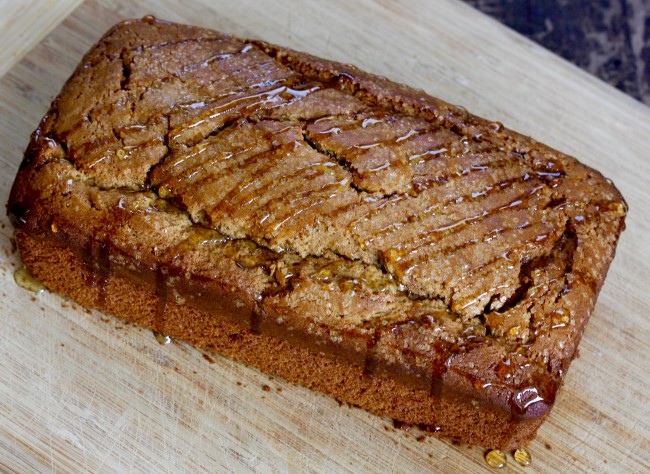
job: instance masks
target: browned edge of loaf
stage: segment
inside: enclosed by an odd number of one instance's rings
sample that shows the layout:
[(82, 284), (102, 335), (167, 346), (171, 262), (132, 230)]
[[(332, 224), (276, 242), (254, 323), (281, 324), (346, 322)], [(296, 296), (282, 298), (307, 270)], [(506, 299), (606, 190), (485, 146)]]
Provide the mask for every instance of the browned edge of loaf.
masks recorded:
[[(131, 278), (112, 273), (102, 285), (89, 285), (97, 276), (75, 253), (63, 246), (54, 244), (46, 240), (36, 240), (18, 229), (16, 239), (25, 266), (52, 291), (66, 295), (85, 307), (96, 308), (143, 327), (158, 330), (163, 319), (166, 335), (184, 340), (200, 348), (218, 353), (267, 373), (279, 376), (290, 382), (331, 395), (337, 400), (404, 423), (416, 425), (428, 433), (491, 448), (514, 449), (530, 441), (546, 416), (522, 420), (484, 401), (474, 400), (452, 390), (442, 390), (439, 397), (432, 397), (429, 391), (415, 388), (382, 374), (365, 375), (363, 368), (292, 344), (276, 336), (255, 333), (239, 324), (228, 321), (241, 316), (231, 308), (208, 312), (160, 299), (154, 288), (144, 283), (137, 283)], [(423, 424), (421, 420), (436, 420), (434, 425)], [(161, 304), (165, 306), (164, 316), (159, 310)]]
[[(573, 324), (563, 332), (567, 342), (560, 356), (552, 359), (552, 388), (540, 410), (528, 417), (515, 416), (507, 407), (513, 395), (509, 390), (480, 391), (462, 377), (448, 378), (436, 395), (392, 374), (388, 367), (369, 376), (357, 362), (307, 349), (310, 344), (290, 343), (270, 325), (265, 333), (251, 323), (255, 308), (254, 302), (238, 297), (206, 312), (198, 308), (174, 303), (158, 291), (161, 269), (126, 256), (107, 273), (97, 263), (97, 254), (102, 252), (102, 237), (83, 235), (83, 224), (75, 228), (56, 228), (53, 224), (56, 210), (34, 207), (30, 197), (38, 186), (48, 187), (38, 181), (39, 168), (48, 153), (47, 133), (56, 117), (58, 97), (33, 136), (10, 195), (9, 210), (16, 226), (17, 243), (25, 265), (51, 289), (69, 296), (85, 306), (92, 306), (144, 326), (160, 330), (160, 318), (164, 319), (164, 330), (169, 336), (182, 338), (200, 347), (219, 352), (246, 363), (377, 413), (408, 423), (419, 424), (446, 436), (486, 446), (506, 448), (516, 447), (531, 439), (547, 414), (561, 380), (577, 350), (577, 346), (613, 257), (618, 237), (624, 226), (624, 204), (619, 192), (598, 173), (569, 157), (505, 128), (497, 130), (505, 149), (520, 151), (534, 150), (552, 155), (570, 169), (597, 183), (617, 206), (595, 211), (603, 222), (578, 239), (578, 257), (571, 271), (579, 276), (569, 297), (574, 304)], [(254, 40), (255, 45), (304, 76), (332, 83), (361, 99), (390, 106), (396, 111), (421, 117), (468, 135), (479, 133), (494, 124), (424, 93), (360, 71), (354, 67), (331, 62)], [(105, 37), (133, 22), (126, 22), (113, 28)], [(198, 286), (204, 285), (210, 290), (210, 282), (197, 282)], [(216, 291), (226, 293), (227, 283)], [(86, 257), (93, 253), (91, 265)], [(263, 324), (265, 315), (258, 315)]]

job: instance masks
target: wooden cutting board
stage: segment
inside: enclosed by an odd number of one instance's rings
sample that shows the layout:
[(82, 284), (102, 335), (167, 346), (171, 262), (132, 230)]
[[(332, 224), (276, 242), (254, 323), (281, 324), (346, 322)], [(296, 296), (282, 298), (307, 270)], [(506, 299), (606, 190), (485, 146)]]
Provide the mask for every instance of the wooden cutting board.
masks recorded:
[[(55, 27), (71, 8), (63, 0), (12, 18), (3, 34), (21, 41), (3, 41), (0, 72), (9, 69), (0, 82), (0, 200), (5, 203), (27, 139), (50, 102), (81, 57), (109, 26), (123, 19), (152, 13), (161, 18), (201, 25), (246, 37), (257, 37), (358, 66), (420, 88), (536, 138), (573, 155), (612, 178), (627, 199), (631, 209), (617, 255), (581, 345), (581, 357), (574, 362), (551, 416), (529, 447), (533, 466), (521, 468), (509, 457), (508, 472), (650, 472), (650, 174), (650, 110), (457, 1), (403, 1), (257, 2), (250, 0), (224, 1), (142, 2), (136, 6), (125, 0), (94, 0), (83, 4)], [(328, 398), (218, 357), (210, 359), (181, 341), (161, 346), (150, 332), (132, 327), (47, 292), (33, 294), (14, 284), (14, 271), (21, 264), (11, 241), (12, 231), (5, 215), (0, 216), (0, 471), (17, 472), (251, 472), (479, 472), (487, 468), (481, 450), (394, 429), (390, 421), (337, 403)], [(30, 41), (36, 46), (20, 60), (15, 59)]]

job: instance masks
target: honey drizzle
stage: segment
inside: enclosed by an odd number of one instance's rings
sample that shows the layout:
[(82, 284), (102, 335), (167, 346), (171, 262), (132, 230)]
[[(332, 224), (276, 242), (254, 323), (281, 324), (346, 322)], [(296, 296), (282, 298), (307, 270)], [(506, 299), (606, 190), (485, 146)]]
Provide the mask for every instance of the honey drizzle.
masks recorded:
[[(278, 73), (290, 71), (284, 71), (273, 61), (258, 62), (252, 57), (250, 62), (239, 63), (235, 63), (236, 69), (232, 69), (228, 67), (231, 59), (238, 59), (240, 56), (236, 54), (232, 54), (227, 57), (223, 56), (212, 61), (207, 60), (200, 63), (202, 67), (209, 67), (215, 63), (227, 67), (222, 67), (213, 71), (229, 74), (232, 80), (245, 80), (248, 78), (261, 77), (265, 77), (274, 72)], [(218, 100), (227, 96), (235, 94), (258, 87), (270, 86), (297, 76), (290, 75), (276, 79), (267, 79), (252, 85), (237, 85), (222, 90), (221, 94), (212, 96), (212, 98)], [(194, 72), (196, 69), (185, 71), (179, 76), (171, 76), (170, 80), (179, 79), (187, 72)], [(208, 85), (212, 85), (220, 81), (219, 78), (209, 82)], [(160, 81), (160, 86), (167, 84), (170, 79)], [(182, 107), (188, 105), (188, 103), (182, 103), (178, 105)], [(154, 87), (154, 89), (161, 89), (161, 87)], [(243, 52), (246, 47), (239, 51)], [(244, 52), (245, 55), (250, 49)]]
[(381, 329), (377, 328), (366, 340), (366, 351), (364, 359), (363, 375), (367, 377), (372, 375), (376, 371), (377, 365), (377, 360), (374, 354), (374, 350), (381, 336)]
[(369, 221), (373, 217), (380, 213), (384, 207), (395, 204), (401, 201), (413, 198), (407, 194), (397, 194), (387, 197), (383, 197), (374, 201), (365, 201), (368, 202), (376, 202), (380, 203), (376, 206), (369, 207), (366, 212), (362, 214), (350, 222), (350, 227), (351, 226), (353, 230), (356, 230), (356, 226), (363, 221)]
[[(363, 371), (364, 376), (372, 376), (380, 366), (380, 358), (376, 357), (375, 350), (377, 345), (382, 339), (383, 334), (390, 333), (397, 334), (404, 328), (417, 324), (431, 325), (433, 319), (429, 314), (417, 317), (410, 317), (406, 319), (375, 328), (371, 335), (366, 336), (366, 350)], [(445, 373), (448, 369), (455, 354), (464, 350), (462, 347), (454, 344), (448, 347), (438, 341), (428, 354), (424, 354), (431, 361), (431, 369), (425, 381), (429, 389), (430, 395), (435, 398), (439, 398), (444, 384), (442, 379)], [(406, 354), (423, 354), (415, 350), (410, 350), (400, 346), (400, 350)], [(418, 383), (422, 383), (421, 378)]]
[[(372, 110), (370, 112), (363, 114), (357, 120), (344, 124), (338, 124), (324, 131), (319, 131), (307, 130), (310, 136), (316, 141), (318, 136), (330, 135), (333, 134), (337, 135), (346, 131), (353, 131), (361, 129), (367, 129), (369, 125), (382, 124), (386, 124), (398, 118), (412, 118), (407, 115), (394, 115), (386, 114), (376, 115)], [(397, 144), (404, 145), (411, 139), (429, 133), (433, 133), (443, 128), (441, 127), (433, 128), (431, 123), (427, 127), (420, 129), (411, 129), (404, 135), (374, 142), (367, 143), (362, 145), (356, 144), (343, 149), (343, 153), (360, 154), (369, 149), (382, 145), (388, 146)], [(336, 122), (335, 117), (331, 116), (317, 118), (313, 124), (328, 120)]]
[(223, 104), (211, 108), (205, 114), (201, 114), (198, 118), (194, 118), (192, 122), (187, 122), (180, 126), (173, 128), (170, 132), (170, 137), (173, 142), (178, 143), (180, 137), (184, 135), (187, 131), (214, 120), (229, 112), (233, 112), (240, 107), (244, 108), (244, 115), (247, 109), (251, 109), (259, 105), (263, 105), (274, 102), (285, 87), (283, 86), (275, 89), (245, 96), (239, 96)]
[(45, 290), (46, 288), (44, 284), (33, 276), (29, 270), (24, 266), (22, 266), (15, 270), (14, 275), (14, 279), (16, 283), (21, 287), (29, 291), (33, 292), (38, 293)]
[(167, 308), (168, 300), (168, 294), (169, 292), (166, 273), (163, 268), (159, 268), (156, 270), (155, 289), (158, 298), (157, 300), (153, 323), (155, 331), (161, 334), (167, 334), (166, 329)]
[[(404, 135), (361, 145), (356, 144), (339, 151), (333, 152), (347, 162), (351, 164), (351, 166), (358, 174), (360, 179), (365, 180), (388, 168), (401, 161), (399, 153), (395, 152), (393, 155), (393, 161), (387, 162), (374, 168), (360, 170), (356, 163), (356, 161), (373, 148), (380, 146), (393, 149), (397, 146), (398, 150), (403, 148), (414, 138), (429, 133), (434, 133), (440, 129), (440, 127), (436, 128), (427, 127), (419, 130), (412, 129)], [(386, 123), (387, 115), (379, 119), (366, 117), (360, 124), (358, 120), (349, 124), (336, 126), (321, 132), (308, 131), (309, 138), (314, 142), (319, 143), (318, 136), (328, 135), (332, 133), (338, 134), (345, 131), (352, 131), (367, 127), (367, 122), (372, 120), (372, 124), (381, 123)], [(321, 145), (325, 148), (335, 148), (337, 143), (331, 143), (328, 145)], [(324, 117), (315, 121), (314, 124), (321, 120), (331, 120), (333, 117)]]
[[(516, 258), (516, 254), (531, 243), (531, 240), (519, 242), (518, 245), (486, 262), (483, 262), (471, 268), (462, 276), (457, 280), (458, 284), (462, 282), (466, 279), (471, 277), (471, 274), (500, 259), (509, 262)], [(561, 237), (562, 233), (561, 228), (556, 228), (548, 233), (550, 237), (545, 243), (545, 247), (551, 246), (553, 244)], [(503, 229), (502, 232), (521, 230), (523, 227), (515, 228)], [(545, 222), (539, 222), (533, 226), (547, 225)], [(548, 283), (552, 283), (551, 279)]]
[(522, 466), (526, 466), (530, 465), (531, 461), (531, 456), (527, 450), (523, 448), (519, 448), (514, 452), (513, 456), (516, 461)]
[[(397, 248), (401, 254), (400, 260), (418, 253), (421, 248), (430, 245), (444, 237), (454, 234), (464, 229), (467, 225), (493, 217), (505, 211), (523, 208), (531, 198), (536, 196), (537, 192), (545, 188), (543, 185), (538, 185), (520, 195), (516, 196), (507, 203), (498, 207), (484, 210), (476, 214), (458, 219), (456, 221), (448, 222), (436, 228), (421, 232), (417, 234), (412, 238), (401, 243)], [(516, 179), (503, 181), (495, 185), (488, 191), (479, 197), (481, 200), (494, 192), (500, 191), (506, 186), (510, 187), (514, 182), (522, 182)], [(453, 200), (444, 204), (447, 205), (455, 201)]]
[[(239, 189), (239, 193), (235, 195), (235, 200), (226, 204), (229, 212), (234, 210), (237, 214), (248, 213), (247, 209), (256, 201), (262, 201), (258, 204), (258, 208), (264, 204), (270, 206), (269, 202), (274, 202), (273, 194), (268, 192), (272, 188), (277, 187), (277, 177), (263, 173), (268, 181), (258, 188), (247, 189), (257, 180), (248, 181)], [(299, 165), (288, 174), (281, 177), (288, 184), (292, 182), (299, 188), (309, 184), (313, 179), (327, 175), (318, 168), (332, 164), (330, 161), (322, 161), (308, 163), (304, 166)], [(292, 194), (295, 188), (286, 188), (286, 190), (280, 198), (284, 198)], [(298, 180), (299, 176), (304, 179)], [(287, 159), (288, 156), (282, 158)], [(248, 196), (252, 193), (252, 197)]]
[[(269, 222), (265, 228), (265, 232), (270, 232), (272, 228), (274, 233), (283, 225), (293, 218), (313, 207), (323, 203), (324, 199), (318, 200), (314, 200), (314, 202), (296, 210), (295, 204), (312, 198), (319, 195), (328, 188), (334, 188), (340, 190), (341, 187), (346, 187), (350, 180), (348, 176), (344, 176), (339, 180), (325, 182), (318, 189), (309, 188), (299, 191), (297, 190), (308, 184), (327, 174), (318, 171), (308, 176), (304, 181), (298, 183), (296, 188), (291, 189), (292, 193), (291, 199), (287, 201), (281, 196), (275, 199), (270, 198), (265, 205), (267, 214), (270, 218), (282, 205), (286, 204), (286, 209), (290, 211), (282, 215), (274, 214), (275, 220)], [(328, 199), (331, 199), (339, 193), (335, 192), (329, 195)]]
[[(411, 275), (413, 271), (423, 264), (427, 257), (431, 257), (431, 254), (424, 255), (421, 253), (415, 255), (415, 261), (410, 261), (404, 264), (400, 264), (395, 261), (391, 262), (396, 266), (402, 274)], [(457, 252), (466, 248), (471, 245), (486, 242), (491, 237), (492, 233), (482, 235), (482, 239), (477, 239), (474, 241), (464, 242), (457, 246), (442, 250), (447, 253), (453, 252)], [(492, 260), (486, 262), (482, 262), (476, 266), (464, 271), (460, 281), (471, 276), (474, 276), (474, 272), (489, 264)], [(515, 254), (530, 244), (533, 237), (510, 249), (510, 253)], [(525, 227), (516, 227), (512, 228), (501, 229), (496, 235), (499, 235), (520, 230)], [(494, 258), (496, 259), (503, 258), (507, 260), (502, 254)], [(541, 222), (535, 225), (541, 225), (546, 223)], [(439, 252), (431, 252), (436, 255)]]
[(271, 169), (290, 151), (296, 146), (293, 142), (282, 144), (281, 146), (259, 153), (247, 158), (245, 162), (239, 165), (243, 170), (247, 164), (260, 159), (261, 156), (266, 155), (263, 165), (254, 172), (242, 180), (236, 183), (232, 183), (232, 187), (211, 210), (208, 214), (215, 215), (226, 214), (230, 212), (242, 193)]
[[(252, 212), (262, 207), (271, 207), (274, 202), (277, 203), (278, 199), (273, 197), (272, 193), (268, 191), (278, 185), (273, 176), (272, 180), (265, 183), (260, 187), (256, 189), (252, 188), (248, 194), (251, 195), (245, 202), (237, 201), (228, 205), (228, 208), (233, 211), (236, 215), (246, 215), (252, 210), (248, 209), (257, 201), (257, 207), (253, 207)], [(318, 166), (322, 166), (322, 163), (310, 163), (305, 166), (294, 169), (290, 174), (281, 177), (287, 180), (285, 191), (281, 199), (288, 195), (293, 195), (301, 196), (312, 191), (310, 189), (296, 193), (296, 189), (303, 187), (318, 178), (326, 174), (313, 169)], [(300, 176), (305, 179), (300, 181), (293, 179)], [(247, 183), (244, 187), (246, 189), (254, 183)], [(289, 187), (290, 183), (295, 186)], [(294, 201), (288, 201), (289, 204)]]
[[(470, 161), (478, 155), (472, 154), (467, 154), (462, 156), (470, 162), (460, 162), (455, 164), (457, 169), (449, 173), (443, 174), (417, 174), (414, 187), (418, 192), (423, 192), (434, 187), (443, 185), (451, 180), (464, 177), (475, 172), (479, 173), (486, 170), (504, 170), (515, 161), (511, 158), (504, 158), (494, 159), (488, 154), (492, 151), (485, 151), (483, 155), (479, 155), (480, 158), (487, 158), (487, 161), (479, 161), (477, 164)], [(441, 156), (436, 154), (436, 159), (440, 160)]]
[[(131, 54), (133, 58), (140, 55), (145, 52), (154, 51), (171, 46), (181, 45), (196, 42), (202, 42), (225, 43), (233, 40), (225, 38), (202, 38), (189, 38), (180, 40), (166, 41), (149, 45), (142, 45), (132, 48), (125, 49), (124, 54)], [(155, 23), (156, 20), (154, 17), (151, 17)], [(150, 17), (148, 16), (144, 18)]]
[[(327, 200), (332, 199), (340, 193), (335, 192), (328, 195), (325, 199), (317, 200), (310, 204), (291, 214), (273, 225), (269, 225), (267, 229), (271, 227), (274, 233), (276, 232), (284, 225), (310, 209), (320, 205)], [(342, 186), (346, 186), (349, 181), (348, 176), (341, 181), (333, 183), (328, 183), (316, 192), (317, 193), (328, 187), (334, 187), (339, 188)], [(292, 202), (311, 198), (311, 194), (297, 200), (291, 201)]]
[(109, 243), (102, 241), (91, 241), (89, 248), (83, 255), (84, 265), (88, 273), (86, 279), (87, 285), (97, 289), (97, 298), (96, 303), (98, 307), (105, 307), (108, 281), (111, 274), (111, 267)]
[[(490, 212), (512, 209), (519, 207), (520, 198), (524, 196), (526, 192), (512, 197), (508, 203), (495, 209), (478, 211), (469, 209), (473, 214), (458, 218), (453, 221), (443, 221), (436, 229), (420, 232), (408, 240), (401, 242), (396, 248), (403, 252), (404, 250), (412, 249), (411, 253), (415, 253), (419, 248), (452, 234), (458, 232), (471, 223), (490, 217)], [(400, 222), (393, 222), (377, 231), (365, 240), (365, 245), (369, 245), (378, 239), (385, 239), (398, 230), (410, 224), (416, 225), (424, 222), (426, 218), (435, 217), (438, 211), (447, 207), (460, 199), (464, 202), (478, 202), (476, 198), (471, 199), (471, 195), (464, 195), (459, 197), (453, 198), (443, 203), (434, 205), (419, 213), (420, 219), (410, 222), (407, 219)], [(487, 193), (478, 197), (487, 197)]]
[[(384, 206), (381, 205), (371, 209), (367, 212), (351, 222), (350, 225), (354, 228), (363, 220), (367, 221), (379, 213)], [(471, 195), (464, 195), (455, 197), (443, 203), (435, 205), (424, 211), (425, 215), (432, 214), (441, 207), (447, 206), (455, 201), (460, 197), (464, 199)], [(390, 202), (395, 202), (404, 199), (408, 199), (412, 197), (407, 194), (400, 194), (395, 198), (391, 197), (392, 201)], [(412, 218), (412, 214), (406, 214), (401, 221), (396, 222), (395, 224), (405, 224)], [(487, 168), (470, 167), (467, 173), (464, 173), (463, 175), (483, 170)], [(434, 182), (438, 185), (442, 185), (446, 181), (444, 180), (439, 182)], [(396, 230), (402, 226), (398, 226), (393, 230), (391, 232)], [(488, 162), (484, 165), (486, 166), (491, 162)], [(462, 175), (458, 175), (459, 178)]]
[[(247, 143), (243, 146), (231, 151), (220, 151), (213, 155), (206, 155), (206, 160), (197, 163), (192, 167), (181, 173), (175, 176), (171, 176), (162, 182), (180, 191), (190, 187), (202, 188), (206, 184), (210, 185), (209, 181), (214, 177), (215, 170), (211, 169), (211, 166), (215, 166), (233, 159), (233, 162), (227, 165), (222, 171), (225, 172), (234, 166), (244, 166), (261, 155), (272, 150), (265, 148), (246, 158), (242, 164), (237, 162), (241, 155), (245, 154), (254, 149), (253, 146), (247, 146), (251, 143)], [(199, 175), (208, 173), (205, 177)]]
[[(209, 57), (198, 62), (188, 64), (183, 66), (177, 71), (157, 81), (162, 85), (168, 83), (176, 79), (180, 79), (184, 76), (195, 73), (197, 70), (211, 68), (212, 64), (221, 62), (224, 63), (231, 59), (239, 59), (253, 48), (249, 45), (246, 45), (237, 51), (216, 53)], [(140, 55), (144, 52), (154, 51), (163, 47), (183, 45), (193, 42), (198, 43), (202, 42), (219, 43), (224, 43), (229, 40), (201, 38), (200, 38), (167, 43), (159, 48), (138, 48), (126, 51), (125, 53), (131, 53), (135, 51)], [(152, 88), (158, 88), (156, 82), (145, 85)], [(241, 46), (232, 42), (230, 46), (236, 47)], [(136, 59), (135, 55), (130, 58), (131, 63)], [(253, 66), (261, 64), (256, 62)], [(191, 58), (191, 55), (184, 56)]]
[[(207, 42), (222, 43), (229, 40), (217, 38), (198, 38), (196, 39), (190, 39), (179, 41), (166, 42), (149, 46), (139, 46), (135, 48), (127, 49), (124, 51), (123, 55), (135, 53), (140, 54), (145, 51), (155, 50), (161, 47), (180, 44), (184, 44), (190, 42), (205, 41)], [(91, 108), (89, 112), (86, 114), (91, 116), (95, 114), (99, 111), (103, 111), (115, 107), (116, 103), (124, 98), (118, 95), (113, 102), (102, 102)], [(176, 78), (176, 76), (172, 75), (164, 79), (148, 85), (151, 89), (158, 89), (163, 85)], [(82, 119), (71, 127), (70, 131), (74, 130), (80, 126), (84, 119), (82, 116)], [(186, 71), (190, 73), (194, 72), (197, 68)], [(135, 59), (135, 54), (131, 59)], [(93, 66), (96, 64), (92, 64), (89, 66)]]
[[(202, 142), (189, 149), (187, 153), (173, 155), (173, 159), (168, 160), (163, 164), (169, 169), (165, 174), (169, 174), (173, 171), (177, 171), (176, 175), (169, 176), (171, 177), (176, 177), (179, 182), (182, 179), (187, 179), (187, 176), (191, 174), (197, 168), (188, 168), (186, 167), (179, 172), (174, 168), (181, 166), (185, 166), (186, 161), (196, 158), (198, 161), (201, 155), (210, 148), (210, 143)], [(203, 165), (204, 161), (199, 161), (199, 164)]]
[[(246, 117), (252, 113), (259, 111), (258, 105), (266, 106), (280, 103), (284, 103), (302, 99), (310, 93), (319, 89), (319, 86), (315, 86), (311, 83), (307, 83), (311, 88), (303, 90), (293, 88), (289, 85), (285, 85), (271, 89), (245, 95), (241, 94), (226, 103), (219, 103), (218, 100), (226, 97), (231, 94), (219, 97), (217, 97), (217, 101), (211, 102), (214, 106), (206, 110), (197, 117), (194, 117), (189, 121), (175, 127), (170, 132), (170, 137), (174, 142), (178, 142), (178, 138), (186, 132), (205, 123), (212, 121), (228, 113), (242, 108), (237, 118), (239, 120)], [(243, 93), (250, 92), (251, 86), (242, 90)], [(298, 83), (296, 87), (306, 85)]]
[[(418, 252), (420, 248), (439, 240), (444, 237), (460, 231), (468, 225), (474, 222), (485, 219), (501, 211), (516, 208), (522, 204), (522, 196), (534, 194), (544, 186), (537, 186), (531, 190), (527, 190), (520, 194), (513, 196), (510, 201), (506, 204), (490, 210), (482, 210), (475, 214), (465, 216), (450, 222), (446, 222), (432, 230), (421, 231), (409, 239), (401, 242), (396, 248), (401, 253), (407, 256)], [(472, 198), (473, 194), (456, 197), (442, 203), (437, 203), (418, 213), (419, 219), (413, 222), (413, 225), (423, 222), (426, 218), (435, 216), (437, 212), (460, 200), (464, 202), (477, 202), (500, 190), (500, 183), (496, 183), (485, 192)], [(365, 239), (366, 247), (379, 238), (385, 239), (398, 230), (410, 223), (408, 217), (400, 222), (393, 222), (375, 232)]]
[(413, 163), (415, 159), (422, 159), (413, 165), (418, 166), (437, 159), (439, 155), (444, 153), (446, 157), (452, 159), (460, 157), (461, 158), (476, 156), (476, 155), (497, 152), (504, 152), (501, 148), (488, 142), (484, 142), (479, 139), (467, 137), (441, 125), (434, 129), (435, 133), (444, 132), (454, 134), (453, 138), (448, 139), (437, 146), (437, 148), (420, 153), (414, 153), (409, 156), (409, 162)]
[[(135, 146), (125, 146), (121, 145), (114, 153), (112, 150), (111, 154), (105, 155), (88, 164), (88, 162), (84, 162), (83, 159), (76, 163), (80, 166), (86, 166), (89, 170), (101, 163), (108, 164), (103, 162), (106, 160), (114, 161), (116, 157), (119, 160), (129, 160), (128, 165), (131, 168), (137, 168), (140, 164), (145, 163), (151, 160), (151, 158), (146, 152), (157, 147), (164, 147), (164, 142), (162, 138), (157, 137)], [(118, 161), (116, 166), (120, 166)], [(136, 158), (140, 158), (136, 162)]]
[[(254, 84), (236, 85), (222, 89), (219, 94), (212, 94), (207, 98), (203, 93), (199, 98), (202, 100), (195, 100), (191, 102), (182, 102), (174, 105), (170, 110), (179, 109), (202, 109), (207, 108), (207, 110), (203, 110), (203, 115), (209, 115), (208, 113), (211, 109), (206, 107), (213, 106), (218, 107), (224, 105), (220, 102), (229, 97), (238, 96), (240, 99), (244, 94), (261, 89), (263, 90), (254, 94), (249, 94), (249, 96), (258, 96), (266, 92), (276, 90), (282, 87), (287, 87), (280, 84), (288, 83), (291, 84), (296, 82), (296, 77), (281, 77), (276, 79), (262, 81)], [(189, 125), (191, 121), (201, 117), (192, 117), (189, 121), (176, 125), (175, 128), (181, 128), (185, 125)]]
[[(230, 95), (238, 93), (236, 92), (249, 90), (258, 86), (267, 86), (286, 81), (288, 78), (281, 78), (271, 82), (265, 81), (249, 86), (241, 86), (227, 89), (220, 95), (216, 95), (216, 100), (222, 99)], [(150, 90), (161, 90), (162, 86), (179, 77), (180, 76), (172, 76), (156, 82), (150, 85)], [(243, 77), (243, 72), (253, 71), (266, 65), (271, 65), (276, 64), (272, 61), (260, 64), (254, 63), (245, 68), (238, 69), (238, 71)], [(87, 142), (81, 145), (81, 147), (94, 146), (100, 147), (103, 142), (105, 144), (112, 135), (108, 134), (105, 138), (95, 139), (91, 142)], [(153, 118), (157, 118), (159, 113), (168, 114), (176, 107), (184, 108), (200, 103), (207, 104), (202, 102), (184, 103), (177, 104), (168, 110), (158, 111)], [(115, 103), (109, 103), (101, 107), (92, 109), (87, 115), (92, 115), (110, 107), (114, 107)], [(66, 134), (72, 133), (80, 127), (83, 121), (80, 121), (71, 128)], [(111, 157), (109, 156), (104, 156), (95, 161), (100, 162)], [(183, 71), (181, 76), (189, 72), (193, 72), (197, 69), (191, 69), (193, 70)], [(75, 153), (81, 156), (86, 156), (88, 152)], [(148, 125), (152, 117), (149, 117), (146, 125)], [(217, 79), (209, 84), (218, 83)]]
[[(376, 110), (371, 110), (369, 111), (360, 113), (357, 117), (353, 116), (347, 118), (353, 118), (346, 124), (338, 124), (326, 130), (317, 132), (309, 129), (308, 126), (308, 133), (313, 134), (316, 136), (323, 135), (337, 134), (346, 131), (356, 130), (360, 128), (368, 128), (362, 124), (371, 121), (373, 124), (382, 123), (391, 116), (384, 113), (378, 115)], [(311, 124), (315, 125), (321, 122), (330, 121), (334, 125), (338, 118), (334, 116), (323, 116), (312, 121)]]
[[(266, 155), (269, 159), (276, 154), (282, 153), (282, 147), (266, 149), (259, 152), (255, 152), (245, 158), (243, 162), (239, 162), (239, 158), (235, 155), (227, 159), (235, 158), (232, 162), (228, 163), (226, 168), (221, 170), (220, 174), (225, 176), (232, 168), (236, 167), (240, 169), (244, 169), (255, 162), (264, 163), (260, 158)], [(214, 180), (214, 174), (210, 174), (195, 182), (192, 187), (201, 190), (201, 194), (195, 194), (188, 196), (188, 200), (197, 196), (207, 196), (215, 197), (212, 193), (215, 187), (221, 189), (225, 185), (218, 180)], [(245, 177), (238, 177), (235, 173), (230, 173), (231, 183), (231, 187), (216, 205), (214, 204), (212, 213), (216, 212), (223, 201), (236, 193), (238, 189), (236, 187), (241, 181)], [(240, 153), (248, 153), (252, 148), (247, 148)], [(182, 194), (183, 189), (179, 189), (179, 194)]]
[(193, 70), (186, 67), (182, 68), (182, 73), (188, 72), (192, 72), (199, 67), (208, 67), (214, 62), (221, 61), (225, 60), (239, 57), (247, 53), (253, 49), (253, 46), (247, 43), (244, 47), (237, 51), (230, 53), (222, 53), (216, 54), (206, 59), (200, 63), (195, 63), (189, 66), (191, 67), (194, 66)]
[[(420, 136), (430, 132), (430, 129), (426, 129), (418, 130), (412, 129), (405, 135), (377, 141), (362, 145), (356, 144), (344, 149), (341, 153), (344, 156), (352, 158), (358, 158), (374, 148), (379, 147), (392, 148), (396, 146), (400, 147), (406, 145), (408, 141), (418, 136)], [(369, 172), (373, 170), (370, 168)]]
[[(318, 90), (321, 87), (312, 83), (301, 83), (294, 86), (295, 87), (301, 87), (311, 85), (308, 89), (302, 90), (285, 86), (275, 89), (270, 92), (279, 91), (278, 94), (287, 93), (295, 100), (299, 100), (303, 98), (314, 91)], [(196, 169), (203, 170), (205, 169), (204, 162), (200, 161), (192, 168), (187, 169), (182, 173), (177, 175), (175, 181), (180, 183), (187, 176), (193, 175), (193, 174)], [(221, 152), (225, 154), (230, 153), (229, 158), (242, 151), (240, 146), (239, 149), (226, 151)], [(179, 158), (175, 158), (175, 163), (172, 167), (177, 165), (178, 162), (184, 161), (188, 156), (183, 155)], [(240, 124), (246, 117), (246, 113), (242, 113), (237, 119)], [(194, 124), (185, 122), (187, 123), (175, 128), (190, 127)], [(269, 91), (254, 95), (257, 96), (268, 93)], [(198, 154), (202, 153), (203, 149), (199, 149), (196, 153)], [(204, 144), (205, 148), (210, 144)], [(201, 141), (200, 143), (195, 146), (201, 146)], [(278, 131), (274, 133), (279, 133), (282, 131)], [(245, 108), (249, 108), (248, 104)], [(240, 100), (241, 98), (235, 99), (236, 100)], [(192, 154), (191, 157), (196, 155)], [(201, 120), (199, 117), (199, 123)], [(292, 124), (291, 126), (297, 126)], [(211, 176), (206, 177), (210, 178)]]
[[(216, 184), (212, 182), (217, 170), (211, 170), (205, 162), (198, 161), (193, 167), (186, 170), (178, 176), (168, 178), (160, 184), (165, 185), (174, 182), (179, 193), (185, 188), (192, 187), (204, 191), (211, 185)], [(244, 161), (239, 162), (240, 156), (241, 155), (255, 149), (250, 142), (246, 142), (237, 148), (226, 151), (223, 150), (215, 155), (210, 156), (210, 163), (222, 162), (232, 160), (225, 168), (219, 171), (219, 174), (223, 174), (229, 171), (233, 167), (237, 167), (237, 169), (244, 169), (254, 162), (259, 160), (260, 156), (269, 153), (278, 153), (278, 146), (266, 147), (267, 143), (265, 143), (265, 147), (252, 155), (245, 157)], [(209, 174), (197, 180), (193, 181), (196, 175), (202, 171)], [(258, 129), (253, 129), (248, 133), (264, 133)], [(224, 160), (218, 160), (223, 155)], [(270, 139), (266, 141), (270, 144)], [(281, 145), (289, 145), (285, 143)]]

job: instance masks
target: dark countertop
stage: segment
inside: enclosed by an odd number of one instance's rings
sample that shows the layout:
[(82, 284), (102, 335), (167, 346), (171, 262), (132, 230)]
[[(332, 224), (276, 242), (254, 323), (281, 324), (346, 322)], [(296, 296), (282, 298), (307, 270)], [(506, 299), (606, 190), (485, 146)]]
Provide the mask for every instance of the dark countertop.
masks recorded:
[(650, 0), (463, 0), (466, 2), (538, 43), (638, 100), (650, 105)]

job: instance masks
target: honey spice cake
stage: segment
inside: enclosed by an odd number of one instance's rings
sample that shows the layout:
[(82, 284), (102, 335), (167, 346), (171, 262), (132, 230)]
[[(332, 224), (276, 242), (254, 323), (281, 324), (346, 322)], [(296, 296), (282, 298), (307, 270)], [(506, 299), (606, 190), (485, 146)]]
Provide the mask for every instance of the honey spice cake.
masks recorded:
[(512, 449), (529, 441), (548, 414), (577, 347), (623, 230), (626, 206), (618, 190), (598, 172), (538, 142), (416, 90), (344, 65), (259, 41), (243, 40), (201, 28), (145, 18), (118, 23), (88, 52), (34, 132), (11, 192), (8, 208), (23, 263), (48, 288), (80, 303), (226, 356), (376, 413), (442, 436), (492, 448)]

